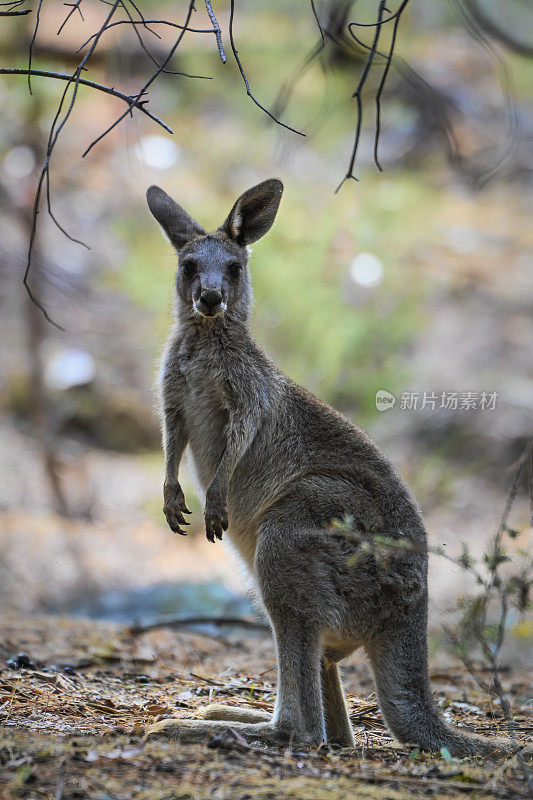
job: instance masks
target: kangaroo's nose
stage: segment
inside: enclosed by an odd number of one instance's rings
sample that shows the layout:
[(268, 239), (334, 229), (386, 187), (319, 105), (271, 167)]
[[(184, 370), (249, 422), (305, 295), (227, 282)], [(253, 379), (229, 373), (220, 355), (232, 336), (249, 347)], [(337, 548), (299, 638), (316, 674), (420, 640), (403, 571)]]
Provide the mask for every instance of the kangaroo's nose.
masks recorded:
[(221, 303), (222, 299), (220, 292), (214, 289), (209, 289), (202, 292), (200, 299), (205, 306), (210, 309)]

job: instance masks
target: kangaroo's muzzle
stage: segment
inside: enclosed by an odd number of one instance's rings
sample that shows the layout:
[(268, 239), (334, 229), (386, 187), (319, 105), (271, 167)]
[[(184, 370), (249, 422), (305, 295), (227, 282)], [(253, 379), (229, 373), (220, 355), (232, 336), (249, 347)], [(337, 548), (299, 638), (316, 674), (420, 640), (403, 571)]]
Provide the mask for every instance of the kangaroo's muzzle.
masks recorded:
[(207, 289), (202, 291), (199, 299), (195, 304), (196, 310), (205, 317), (214, 317), (224, 312), (226, 308), (226, 305), (220, 292), (215, 289)]

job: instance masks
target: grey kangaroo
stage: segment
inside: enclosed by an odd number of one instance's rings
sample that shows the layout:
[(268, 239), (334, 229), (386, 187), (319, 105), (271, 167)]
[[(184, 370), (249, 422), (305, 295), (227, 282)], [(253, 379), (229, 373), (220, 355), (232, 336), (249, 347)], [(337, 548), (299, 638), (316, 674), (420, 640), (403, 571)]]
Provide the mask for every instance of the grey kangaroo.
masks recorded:
[[(445, 724), (433, 701), (428, 674), (427, 639), (427, 556), (426, 533), (419, 508), (397, 471), (363, 430), (283, 375), (254, 340), (248, 325), (251, 303), (248, 247), (271, 229), (284, 189), (280, 181), (271, 178), (248, 190), (237, 200), (225, 222), (213, 233), (208, 233), (158, 186), (147, 189), (148, 207), (179, 254), (174, 324), (165, 349), (160, 380), (166, 466), (163, 510), (171, 530), (182, 535), (188, 509), (178, 478), (179, 462), (188, 444), (200, 484), (205, 492), (205, 527), (208, 540), (222, 539), (224, 530), (254, 579), (257, 594), (270, 619), (277, 649), (278, 689), (273, 718), (258, 712), (219, 705), (207, 706), (197, 719), (168, 719), (156, 724), (149, 732), (194, 741), (212, 732), (230, 727), (255, 739), (268, 738), (317, 745), (323, 741), (345, 746), (355, 746), (337, 663), (362, 645), (371, 661), (381, 710), (391, 733), (400, 741), (433, 751), (445, 747), (454, 757), (492, 751), (506, 744), (463, 734)], [(331, 524), (350, 515), (355, 532), (367, 537), (377, 532), (409, 544), (396, 550), (383, 566), (370, 551), (360, 551), (360, 540)]]

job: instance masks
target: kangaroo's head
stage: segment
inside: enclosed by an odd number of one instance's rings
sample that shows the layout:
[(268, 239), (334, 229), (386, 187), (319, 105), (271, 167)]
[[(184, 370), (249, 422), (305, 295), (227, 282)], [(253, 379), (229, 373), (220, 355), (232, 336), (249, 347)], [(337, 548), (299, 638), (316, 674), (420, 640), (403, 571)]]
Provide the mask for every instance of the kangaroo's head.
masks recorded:
[(211, 320), (224, 315), (246, 317), (250, 299), (250, 284), (248, 270), (248, 246), (266, 234), (273, 224), (283, 192), (283, 184), (278, 179), (269, 179), (248, 190), (239, 197), (225, 221), (215, 232), (208, 234), (188, 213), (157, 186), (151, 186), (147, 192), (147, 201), (151, 212), (162, 228), (178, 253), (179, 261), (176, 279), (176, 292), (179, 299), (189, 313), (203, 320)]

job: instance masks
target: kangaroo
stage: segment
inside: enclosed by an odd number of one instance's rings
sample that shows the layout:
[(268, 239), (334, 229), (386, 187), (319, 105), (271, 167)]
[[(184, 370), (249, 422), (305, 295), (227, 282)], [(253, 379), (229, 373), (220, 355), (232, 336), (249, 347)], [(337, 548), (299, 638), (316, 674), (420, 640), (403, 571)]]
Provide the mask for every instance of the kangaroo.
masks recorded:
[[(505, 744), (461, 733), (446, 725), (435, 706), (429, 683), (427, 645), (427, 554), (426, 533), (420, 510), (396, 469), (362, 430), (284, 375), (254, 340), (248, 325), (252, 299), (249, 270), (249, 246), (269, 231), (277, 213), (284, 187), (278, 179), (269, 179), (243, 193), (236, 202), (222, 226), (209, 234), (160, 188), (152, 185), (147, 192), (148, 207), (178, 253), (174, 324), (164, 351), (160, 381), (165, 459), (164, 510), (170, 530), (183, 535), (188, 510), (177, 472), (187, 444), (205, 497), (205, 528), (208, 541), (221, 540), (224, 532), (253, 577), (257, 595), (270, 619), (277, 651), (278, 689), (273, 718), (260, 712), (219, 705), (207, 706), (196, 719), (165, 719), (147, 731), (193, 742), (228, 726), (256, 739), (271, 739), (317, 745), (324, 741), (347, 747), (355, 746), (337, 663), (361, 646), (366, 650), (373, 671), (380, 708), (389, 729), (400, 743), (411, 743), (429, 751), (447, 748), (451, 755), (462, 757), (495, 750)], [(406, 543), (382, 566), (370, 551), (362, 551), (356, 537), (345, 536), (331, 522), (350, 516), (355, 531), (369, 537), (375, 532)]]

